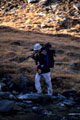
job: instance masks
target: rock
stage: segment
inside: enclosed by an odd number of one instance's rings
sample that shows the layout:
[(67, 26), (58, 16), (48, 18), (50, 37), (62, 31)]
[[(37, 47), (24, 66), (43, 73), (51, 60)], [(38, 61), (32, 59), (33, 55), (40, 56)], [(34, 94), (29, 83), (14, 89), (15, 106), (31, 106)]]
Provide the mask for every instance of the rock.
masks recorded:
[(5, 84), (1, 82), (0, 82), (0, 93), (2, 90), (2, 86)]
[(66, 91), (65, 91), (61, 94), (64, 96), (68, 98), (71, 97), (75, 97), (77, 92), (74, 90), (68, 90)]
[(77, 54), (72, 52), (68, 52), (67, 55), (71, 57), (80, 58), (80, 54)]
[(28, 25), (27, 28), (31, 29), (32, 27), (32, 25)]
[[(40, 16), (46, 16), (46, 14), (42, 12), (41, 12), (36, 13)], [(42, 26), (42, 25), (41, 24), (41, 26)]]
[(20, 102), (16, 102), (14, 106), (14, 110), (21, 111), (19, 112), (23, 111), (23, 107), (22, 107), (24, 104)]
[(0, 92), (1, 90), (1, 83), (0, 85)]
[(50, 25), (46, 25), (42, 24), (41, 27), (42, 28), (53, 28), (53, 25), (48, 26)]
[[(59, 5), (58, 4), (54, 4), (54, 5), (49, 6), (54, 9), (55, 8)], [(58, 1), (57, 0), (57, 2), (58, 2)]]
[(58, 101), (62, 101), (66, 99), (66, 97), (60, 94), (59, 93), (57, 97)]
[(46, 5), (52, 0), (40, 0), (39, 4), (40, 2), (40, 5)]
[(80, 93), (77, 93), (75, 98), (74, 98), (77, 103), (80, 104)]
[(5, 12), (7, 12), (14, 8), (14, 7), (18, 7), (17, 3), (16, 5), (15, 5), (11, 3), (7, 3), (9, 4), (6, 6)]
[(64, 50), (56, 50), (56, 54), (61, 54), (59, 55), (64, 54)]
[(43, 110), (43, 115), (47, 115), (48, 116), (52, 115), (52, 112), (47, 110)]
[(6, 100), (0, 100), (0, 112), (5, 112), (3, 113), (11, 111), (13, 108), (15, 102), (14, 101)]
[(18, 99), (23, 100), (30, 100), (34, 102), (37, 102), (41, 104), (45, 104), (45, 103), (53, 101), (52, 100), (52, 96), (48, 95), (44, 94), (46, 95), (42, 94), (33, 93), (29, 93), (27, 94), (20, 95), (19, 94)]
[(46, 28), (47, 26), (42, 24), (41, 27), (42, 28)]
[(32, 108), (33, 112), (37, 113), (38, 114), (42, 114), (43, 112), (43, 108), (40, 106), (35, 106), (33, 107)]
[(21, 41), (15, 41), (17, 42), (12, 42), (11, 45), (21, 46)]
[(26, 5), (22, 6), (19, 8), (22, 9), (26, 8)]
[(70, 113), (67, 115), (72, 116), (80, 116), (80, 113)]
[(2, 76), (2, 81), (4, 84), (1, 89), (2, 89), (3, 92), (7, 92), (8, 91), (12, 92), (13, 91), (20, 92), (20, 89), (18, 85), (14, 82), (12, 77), (10, 76), (4, 76), (3, 78)]
[(4, 91), (3, 89), (5, 89), (5, 91), (7, 91), (12, 90), (12, 89), (14, 85), (14, 83), (11, 76), (6, 76), (2, 78), (2, 82), (6, 85), (3, 87), (6, 87), (1, 89)]
[(78, 71), (80, 71), (80, 62), (75, 62), (77, 63), (73, 63), (71, 66), (71, 69)]
[(35, 3), (39, 1), (40, 0), (27, 0), (29, 4), (30, 3)]
[(76, 105), (76, 102), (73, 100), (66, 100), (62, 103), (65, 105), (69, 107), (71, 106), (71, 107)]
[(71, 27), (72, 25), (72, 19), (71, 18), (67, 18), (63, 21), (62, 22), (61, 24), (60, 22), (60, 28), (65, 29), (67, 29)]
[(30, 84), (30, 82), (25, 74), (24, 74), (20, 76), (20, 81), (19, 85), (20, 83), (20, 88), (21, 92), (25, 93), (29, 92)]
[(72, 6), (78, 11), (80, 10), (80, 3), (78, 3)]
[(0, 92), (0, 98), (9, 98), (10, 94), (10, 92)]

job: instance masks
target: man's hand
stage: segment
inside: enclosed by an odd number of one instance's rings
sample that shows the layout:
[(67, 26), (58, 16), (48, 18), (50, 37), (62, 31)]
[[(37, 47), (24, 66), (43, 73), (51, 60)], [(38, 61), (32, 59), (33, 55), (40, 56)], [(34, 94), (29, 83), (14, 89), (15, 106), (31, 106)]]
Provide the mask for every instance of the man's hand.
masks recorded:
[(42, 73), (41, 69), (38, 69), (37, 71), (40, 75)]
[(35, 56), (35, 52), (34, 52), (29, 56), (34, 57)]

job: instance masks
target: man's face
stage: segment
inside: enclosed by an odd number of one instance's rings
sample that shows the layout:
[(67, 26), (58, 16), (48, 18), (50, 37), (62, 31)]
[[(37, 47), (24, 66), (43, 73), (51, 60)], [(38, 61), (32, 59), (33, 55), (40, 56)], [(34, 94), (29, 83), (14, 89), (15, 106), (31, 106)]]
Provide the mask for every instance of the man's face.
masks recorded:
[(37, 50), (34, 52), (38, 53), (42, 50), (40, 49), (41, 50)]

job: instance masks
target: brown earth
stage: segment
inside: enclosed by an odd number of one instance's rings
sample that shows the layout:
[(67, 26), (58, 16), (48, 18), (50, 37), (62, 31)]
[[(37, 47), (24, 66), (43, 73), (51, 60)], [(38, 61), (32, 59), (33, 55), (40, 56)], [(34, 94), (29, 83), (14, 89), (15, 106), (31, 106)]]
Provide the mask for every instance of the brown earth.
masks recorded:
[[(36, 42), (45, 43), (49, 42), (51, 43), (53, 48), (56, 50), (55, 65), (54, 69), (52, 71), (52, 78), (53, 90), (57, 92), (62, 92), (62, 91), (71, 89), (75, 90), (80, 91), (80, 38), (65, 34), (52, 34), (54, 35), (48, 34), (43, 34), (35, 32), (26, 31), (22, 31), (18, 30), (8, 27), (2, 26), (4, 27), (0, 27), (0, 77), (4, 75), (5, 74), (10, 75), (13, 77), (15, 82), (18, 83), (19, 81), (19, 76), (23, 73), (25, 73), (28, 77), (29, 80), (33, 82), (33, 84), (34, 86), (34, 78), (36, 71), (36, 66), (33, 60), (30, 58), (28, 61), (20, 62), (20, 58), (23, 57), (23, 58), (33, 52), (28, 51), (33, 48), (33, 46)], [(32, 89), (35, 87), (31, 86), (32, 88), (30, 89), (34, 90)], [(73, 65), (77, 64), (77, 67)], [(43, 84), (44, 86), (44, 83)], [(44, 88), (45, 90), (45, 87)]]

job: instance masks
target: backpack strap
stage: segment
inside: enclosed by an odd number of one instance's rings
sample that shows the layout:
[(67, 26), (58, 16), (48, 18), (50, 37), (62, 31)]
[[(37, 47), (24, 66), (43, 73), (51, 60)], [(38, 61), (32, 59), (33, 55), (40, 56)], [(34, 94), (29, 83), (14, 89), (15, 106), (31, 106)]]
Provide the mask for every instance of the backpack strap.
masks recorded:
[(49, 65), (49, 57), (47, 52), (46, 57), (46, 63), (48, 67)]

